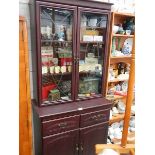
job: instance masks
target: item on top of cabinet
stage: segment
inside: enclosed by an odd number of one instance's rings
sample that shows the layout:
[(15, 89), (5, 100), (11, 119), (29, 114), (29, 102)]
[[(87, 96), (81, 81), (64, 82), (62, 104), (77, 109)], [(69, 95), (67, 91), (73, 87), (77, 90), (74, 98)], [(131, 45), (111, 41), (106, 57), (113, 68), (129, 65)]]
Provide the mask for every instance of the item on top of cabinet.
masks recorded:
[(55, 101), (60, 99), (60, 91), (57, 89), (52, 89), (52, 91), (51, 89), (48, 97), (50, 99), (48, 100)]
[(42, 74), (47, 74), (48, 72), (48, 67), (46, 66), (42, 66)]
[(124, 34), (125, 32), (123, 29), (122, 24), (119, 24), (118, 34), (119, 33), (120, 34)]
[(83, 41), (94, 41), (94, 37), (89, 35), (83, 35)]
[(119, 26), (115, 25), (113, 27), (113, 33), (116, 34), (118, 32), (119, 28)]
[(103, 36), (94, 36), (94, 41), (102, 42), (103, 40)]
[(61, 66), (60, 71), (62, 72), (60, 73), (65, 73), (66, 71), (66, 66)]
[(55, 66), (55, 67), (54, 70), (55, 68), (55, 73), (60, 73), (60, 66)]

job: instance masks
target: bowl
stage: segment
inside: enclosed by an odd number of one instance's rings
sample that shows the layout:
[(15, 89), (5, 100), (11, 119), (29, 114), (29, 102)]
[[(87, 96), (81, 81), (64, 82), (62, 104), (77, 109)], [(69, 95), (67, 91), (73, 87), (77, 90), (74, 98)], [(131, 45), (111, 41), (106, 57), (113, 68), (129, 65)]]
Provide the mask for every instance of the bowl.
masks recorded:
[(116, 34), (118, 32), (119, 28), (119, 26), (114, 25), (113, 28), (113, 33)]

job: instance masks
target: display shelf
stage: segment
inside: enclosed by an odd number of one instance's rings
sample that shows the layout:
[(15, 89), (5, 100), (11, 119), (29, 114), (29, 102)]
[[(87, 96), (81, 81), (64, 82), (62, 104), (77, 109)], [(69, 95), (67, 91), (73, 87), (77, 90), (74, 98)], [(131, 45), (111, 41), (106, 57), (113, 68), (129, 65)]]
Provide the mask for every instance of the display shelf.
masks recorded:
[(93, 44), (97, 43), (104, 44), (104, 42), (102, 41), (80, 41), (80, 44), (86, 44), (90, 43)]
[(72, 43), (72, 41), (65, 41), (53, 40), (46, 40), (42, 39), (41, 42), (48, 42), (61, 43)]
[(64, 73), (56, 73), (50, 74), (52, 73), (48, 73), (41, 75), (44, 77), (49, 76), (53, 76), (51, 75), (56, 76), (65, 75), (69, 75), (73, 73), (71, 72), (66, 72)]
[(131, 61), (132, 57), (130, 56), (124, 56), (120, 57), (110, 57), (110, 64), (112, 64), (122, 62), (127, 63), (131, 63)]
[(115, 83), (119, 82), (128, 81), (128, 79), (117, 79), (116, 77), (116, 79), (108, 81), (108, 83)]
[(111, 36), (115, 37), (119, 37), (132, 38), (134, 37), (134, 35), (130, 35), (122, 34), (114, 34)]
[(106, 99), (111, 100), (112, 100), (125, 99), (126, 97), (127, 96), (114, 95), (108, 95), (107, 94)]
[(121, 12), (123, 13), (119, 12), (114, 12), (115, 17), (116, 16), (118, 16), (123, 17), (121, 16), (130, 17), (135, 17), (135, 15), (130, 13), (125, 13)]

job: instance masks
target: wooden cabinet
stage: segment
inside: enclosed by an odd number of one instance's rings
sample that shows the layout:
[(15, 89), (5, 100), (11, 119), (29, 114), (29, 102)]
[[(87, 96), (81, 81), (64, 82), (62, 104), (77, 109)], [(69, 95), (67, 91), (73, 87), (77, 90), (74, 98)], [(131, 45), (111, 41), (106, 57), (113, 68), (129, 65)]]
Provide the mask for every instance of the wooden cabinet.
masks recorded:
[[(34, 97), (36, 99), (39, 106), (45, 106), (66, 103), (77, 101), (88, 100), (102, 97), (105, 92), (104, 84), (107, 74), (107, 63), (109, 27), (111, 5), (110, 3), (98, 2), (87, 0), (84, 1), (80, 0), (75, 0), (73, 3), (69, 0), (61, 0), (59, 3), (53, 0), (49, 0), (49, 2), (41, 1), (37, 1), (33, 0), (31, 6), (31, 23), (33, 26), (32, 37), (32, 44), (36, 57), (34, 62), (37, 69), (37, 73), (36, 77), (37, 85), (34, 85), (34, 88), (37, 93)], [(85, 6), (87, 1), (87, 7)], [(36, 40), (34, 37), (35, 34)]]
[(48, 155), (78, 155), (79, 148), (78, 147), (79, 131), (77, 130), (73, 130), (75, 131), (70, 131), (68, 132), (55, 135), (50, 136), (46, 138), (43, 138), (43, 154)]
[[(107, 74), (108, 51), (107, 53), (109, 30), (109, 25), (111, 9), (111, 3), (106, 3), (93, 0), (60, 0), (59, 2), (55, 0), (32, 0), (30, 5), (31, 15), (32, 39), (33, 61), (34, 70), (36, 70), (36, 74), (34, 73), (34, 95), (33, 105), (34, 123), (34, 134), (36, 155), (72, 155), (81, 153), (81, 142), (86, 144), (88, 144), (87, 133), (90, 138), (90, 148), (84, 146), (84, 150), (83, 155), (87, 155), (89, 151), (93, 155), (94, 152), (93, 147), (96, 143), (106, 143), (108, 125), (102, 124), (109, 121), (109, 111), (111, 107), (111, 103), (103, 97), (105, 91), (104, 87)], [(84, 140), (86, 137), (86, 141), (82, 141), (81, 138)], [(88, 134), (86, 131), (88, 128)]]
[(95, 155), (95, 145), (98, 144), (106, 144), (107, 140), (107, 136), (106, 136), (108, 132), (108, 123), (100, 123), (100, 124), (89, 127), (83, 128), (80, 129), (80, 155)]

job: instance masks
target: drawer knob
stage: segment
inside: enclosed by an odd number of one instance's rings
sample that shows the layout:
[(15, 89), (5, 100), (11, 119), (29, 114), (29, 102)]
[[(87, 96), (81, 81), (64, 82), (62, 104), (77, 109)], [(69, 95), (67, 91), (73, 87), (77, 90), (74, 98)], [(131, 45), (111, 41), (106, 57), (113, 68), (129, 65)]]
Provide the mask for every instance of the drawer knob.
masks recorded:
[(65, 121), (64, 123), (60, 123), (57, 125), (61, 128), (65, 128), (67, 125), (67, 123)]

